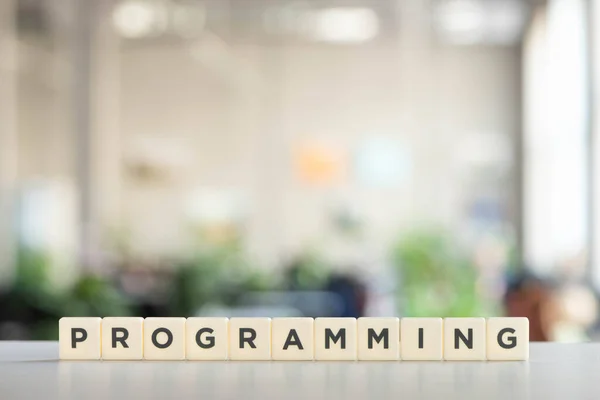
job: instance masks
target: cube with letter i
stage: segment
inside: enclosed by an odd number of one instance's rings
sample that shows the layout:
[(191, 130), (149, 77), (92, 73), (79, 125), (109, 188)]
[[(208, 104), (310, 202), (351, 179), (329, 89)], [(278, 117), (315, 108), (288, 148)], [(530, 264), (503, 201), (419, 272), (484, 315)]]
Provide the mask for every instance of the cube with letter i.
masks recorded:
[(443, 338), (444, 326), (442, 318), (402, 318), (400, 330), (400, 356), (402, 360), (425, 360), (438, 361), (443, 359)]

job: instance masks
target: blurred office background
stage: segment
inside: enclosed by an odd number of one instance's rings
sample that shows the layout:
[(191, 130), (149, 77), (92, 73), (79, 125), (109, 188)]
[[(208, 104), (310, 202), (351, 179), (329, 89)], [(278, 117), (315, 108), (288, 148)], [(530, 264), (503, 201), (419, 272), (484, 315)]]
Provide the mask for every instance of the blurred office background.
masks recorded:
[(600, 157), (599, 104), (600, 2), (593, 0), (0, 0), (0, 339), (55, 339), (58, 317), (88, 315), (194, 316), (198, 315), (311, 316), (529, 316), (532, 340), (581, 341), (599, 339), (597, 297), (600, 286)]

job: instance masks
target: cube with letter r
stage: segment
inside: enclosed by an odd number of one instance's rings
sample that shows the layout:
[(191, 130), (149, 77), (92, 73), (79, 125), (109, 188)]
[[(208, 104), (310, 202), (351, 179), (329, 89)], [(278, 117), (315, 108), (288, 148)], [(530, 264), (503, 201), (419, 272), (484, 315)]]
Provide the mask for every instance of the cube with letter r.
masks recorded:
[(229, 355), (231, 360), (271, 360), (271, 318), (231, 318), (229, 328)]
[(139, 360), (143, 359), (143, 328), (144, 320), (140, 317), (105, 317), (102, 321), (102, 360)]
[(101, 357), (101, 318), (93, 317), (64, 317), (59, 320), (59, 358), (65, 360), (99, 360)]

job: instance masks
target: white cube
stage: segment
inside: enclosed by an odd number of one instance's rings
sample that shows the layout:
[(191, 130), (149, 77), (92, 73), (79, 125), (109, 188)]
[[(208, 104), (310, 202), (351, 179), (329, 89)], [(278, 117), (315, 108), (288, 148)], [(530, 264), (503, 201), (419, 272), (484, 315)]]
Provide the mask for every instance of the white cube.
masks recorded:
[(107, 317), (102, 319), (102, 359), (107, 360), (139, 360), (143, 359), (143, 327), (144, 319), (139, 317)]
[(442, 318), (402, 318), (400, 324), (400, 344), (401, 352), (400, 356), (402, 360), (443, 360), (443, 335), (444, 327)]
[(487, 323), (487, 360), (528, 360), (529, 356), (529, 322), (528, 318), (522, 317), (508, 317), (504, 318), (488, 318)]
[(445, 318), (444, 323), (444, 360), (486, 360), (486, 322), (484, 318)]
[(357, 322), (355, 318), (316, 318), (314, 326), (315, 348), (315, 360), (357, 360)]
[(186, 355), (185, 346), (185, 318), (146, 318), (144, 321), (144, 359), (149, 360), (184, 360)]
[(99, 360), (101, 357), (101, 318), (93, 317), (64, 317), (59, 320), (59, 358), (66, 360)]
[(229, 351), (231, 360), (271, 360), (271, 318), (231, 318), (229, 328)]
[(228, 357), (228, 340), (229, 318), (197, 318), (188, 318), (186, 321), (186, 358), (189, 360), (226, 360)]
[(272, 347), (271, 351), (273, 360), (314, 360), (314, 318), (274, 318), (272, 321), (271, 333), (272, 339)]
[(399, 318), (358, 318), (357, 323), (358, 351), (358, 360), (398, 360), (400, 343), (399, 340)]

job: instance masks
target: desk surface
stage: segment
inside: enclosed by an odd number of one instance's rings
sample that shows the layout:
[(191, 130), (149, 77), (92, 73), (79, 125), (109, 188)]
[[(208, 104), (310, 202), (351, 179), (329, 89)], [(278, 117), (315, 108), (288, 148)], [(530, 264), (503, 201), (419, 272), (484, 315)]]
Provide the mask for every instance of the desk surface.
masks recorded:
[(48, 399), (71, 398), (122, 399), (153, 398), (236, 399), (240, 398), (315, 399), (411, 399), (415, 398), (476, 399), (600, 399), (600, 343), (588, 344), (553, 344), (531, 343), (529, 362), (280, 362), (155, 362), (151, 361), (117, 362), (58, 361), (58, 345), (54, 342), (0, 342), (0, 399)]

